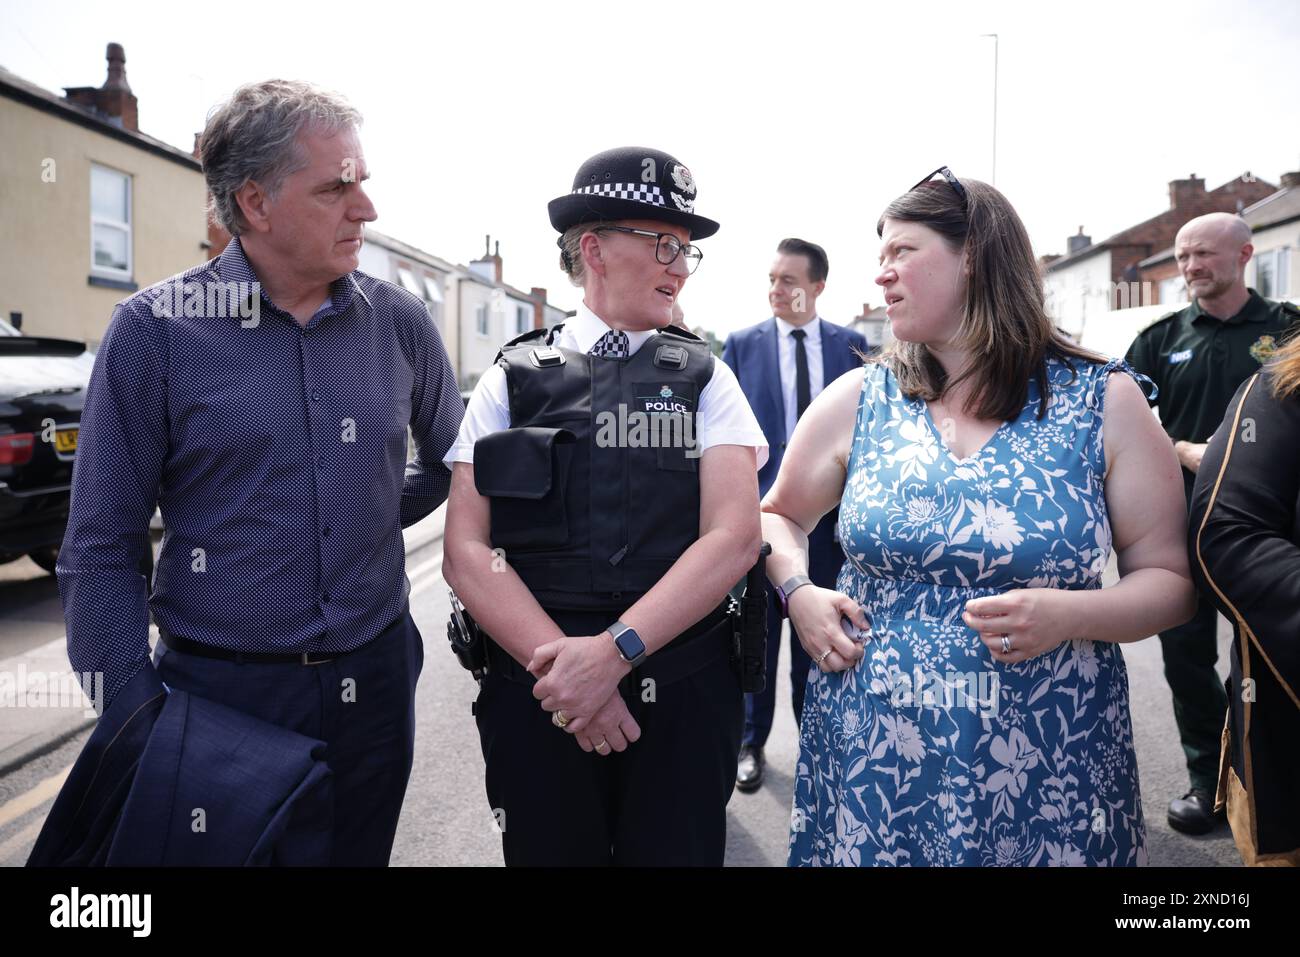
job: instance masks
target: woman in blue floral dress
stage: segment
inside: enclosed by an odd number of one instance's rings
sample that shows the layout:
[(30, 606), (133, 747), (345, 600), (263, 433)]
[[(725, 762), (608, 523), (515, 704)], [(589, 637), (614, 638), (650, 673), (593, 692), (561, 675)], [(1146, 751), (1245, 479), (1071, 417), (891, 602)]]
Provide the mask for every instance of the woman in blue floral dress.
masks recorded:
[[(1190, 618), (1194, 599), (1183, 544), (1186, 524), (1178, 462), (1131, 369), (1085, 352), (1058, 333), (1044, 312), (1041, 284), (1024, 227), (1001, 193), (981, 182), (956, 180), (946, 169), (893, 202), (880, 220), (882, 285), (896, 343), (878, 360), (830, 385), (802, 418), (775, 485), (764, 502), (764, 536), (775, 547), (768, 575), (785, 592), (792, 624), (813, 660), (802, 723), (790, 849), (791, 865), (1137, 865), (1147, 861), (1125, 666), (1119, 646)], [(836, 503), (846, 560), (835, 592), (801, 582), (806, 531)], [(1114, 546), (1122, 581), (1102, 592), (1101, 579)], [(870, 633), (859, 642), (840, 629), (842, 616)]]

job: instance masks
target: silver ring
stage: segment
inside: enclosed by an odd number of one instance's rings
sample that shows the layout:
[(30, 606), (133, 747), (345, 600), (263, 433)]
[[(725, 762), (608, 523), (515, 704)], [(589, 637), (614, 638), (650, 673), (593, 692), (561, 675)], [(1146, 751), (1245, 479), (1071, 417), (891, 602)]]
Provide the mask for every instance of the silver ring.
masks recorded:
[(1012, 650), (1012, 646), (1010, 640), (1009, 635), (1004, 633), (1000, 636), (1001, 642), (1001, 649), (1003, 654), (1009, 654)]
[(832, 652), (833, 649), (827, 648), (816, 660), (816, 665), (821, 665)]
[(606, 749), (610, 747), (606, 739), (602, 739), (600, 743), (594, 746), (594, 750), (598, 753), (603, 753), (602, 749)]

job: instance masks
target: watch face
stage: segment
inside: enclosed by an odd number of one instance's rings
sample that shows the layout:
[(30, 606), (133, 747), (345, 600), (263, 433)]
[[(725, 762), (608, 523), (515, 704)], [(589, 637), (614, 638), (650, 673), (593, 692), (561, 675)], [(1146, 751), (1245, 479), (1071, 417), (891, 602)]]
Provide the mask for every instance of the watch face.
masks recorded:
[(645, 650), (644, 644), (635, 630), (628, 628), (621, 633), (615, 640), (615, 644), (623, 658), (630, 662), (644, 654)]

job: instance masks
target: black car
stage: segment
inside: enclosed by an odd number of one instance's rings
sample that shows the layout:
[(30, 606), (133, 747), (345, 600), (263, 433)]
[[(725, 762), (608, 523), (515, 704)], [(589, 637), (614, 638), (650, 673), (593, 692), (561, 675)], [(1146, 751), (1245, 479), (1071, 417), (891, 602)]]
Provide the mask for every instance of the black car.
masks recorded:
[(26, 336), (0, 319), (0, 563), (28, 555), (43, 568), (53, 573), (68, 516), (72, 470), (77, 444), (79, 423), (95, 356), (82, 343), (68, 340)]

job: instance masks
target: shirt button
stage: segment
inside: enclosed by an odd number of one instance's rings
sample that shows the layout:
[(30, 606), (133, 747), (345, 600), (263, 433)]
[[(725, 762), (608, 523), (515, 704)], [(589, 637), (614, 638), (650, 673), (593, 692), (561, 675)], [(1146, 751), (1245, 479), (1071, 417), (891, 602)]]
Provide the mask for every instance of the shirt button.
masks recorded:
[(322, 529), (322, 533), (323, 537), (328, 537), (331, 531), (330, 527), (327, 526)]
[(327, 603), (330, 601), (330, 597), (328, 593), (323, 593), (321, 597), (322, 603)]
[(320, 391), (312, 391), (312, 399), (315, 401), (320, 401)]
[(318, 466), (323, 469), (325, 466), (325, 460), (324, 456), (320, 456), (318, 460)]

